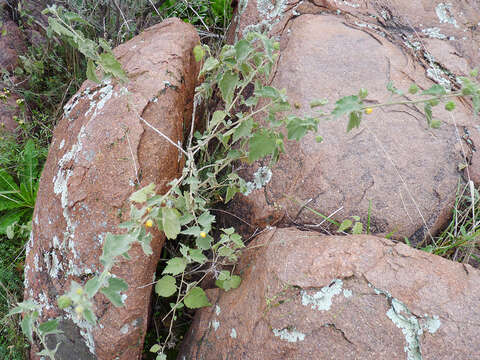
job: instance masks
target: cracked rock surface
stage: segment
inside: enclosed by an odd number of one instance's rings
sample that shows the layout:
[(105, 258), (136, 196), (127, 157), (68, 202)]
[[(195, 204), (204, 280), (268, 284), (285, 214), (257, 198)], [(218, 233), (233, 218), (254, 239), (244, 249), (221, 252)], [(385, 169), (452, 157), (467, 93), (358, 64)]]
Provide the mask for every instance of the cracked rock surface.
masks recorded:
[[(164, 234), (155, 233), (152, 242), (153, 255), (146, 257), (139, 246), (135, 245), (130, 252), (131, 260), (123, 260), (111, 270), (113, 274), (126, 280), (129, 286), (124, 296), (125, 307), (116, 308), (100, 293), (94, 298), (99, 325), (96, 330), (70, 312), (59, 311), (56, 305), (57, 297), (67, 291), (72, 280), (83, 284), (97, 272), (102, 270), (99, 258), (106, 232), (119, 232), (117, 225), (128, 217), (130, 206), (128, 199), (131, 193), (154, 181), (158, 192), (165, 191), (168, 182), (177, 177), (183, 166), (179, 151), (141, 121), (140, 116), (175, 142), (183, 142), (183, 129), (191, 121), (194, 90), (198, 69), (191, 50), (200, 40), (194, 28), (178, 19), (169, 19), (146, 30), (136, 37), (115, 49), (114, 53), (131, 79), (126, 84), (107, 81), (97, 85), (87, 80), (78, 92), (66, 105), (64, 115), (56, 129), (40, 183), (33, 219), (33, 230), (27, 246), (25, 273), (25, 297), (44, 306), (40, 317), (44, 320), (61, 315), (63, 319), (59, 327), (65, 332), (56, 339), (50, 339), (52, 348), (59, 339), (61, 343), (56, 359), (63, 359), (136, 359), (140, 356), (147, 325), (151, 287), (138, 287), (151, 283), (164, 241)], [(35, 345), (32, 351), (32, 359), (36, 359), (35, 352)]]
[[(468, 159), (476, 148), (468, 145), (461, 137), (480, 140), (480, 133), (475, 124), (468, 104), (458, 103), (452, 117), (441, 105), (434, 108), (434, 118), (442, 119), (441, 129), (429, 129), (424, 115), (414, 106), (401, 105), (377, 109), (370, 115), (364, 115), (361, 127), (346, 134), (347, 118), (321, 122), (317, 133), (325, 139), (319, 145), (311, 134), (298, 142), (288, 142), (280, 161), (274, 168), (271, 183), (247, 197), (238, 196), (231, 207), (240, 217), (260, 226), (267, 224), (315, 224), (323, 220), (304, 206), (312, 208), (327, 216), (335, 212), (334, 219), (342, 220), (350, 216), (361, 216), (364, 224), (370, 209), (372, 232), (385, 234), (394, 231), (397, 237), (407, 236), (415, 245), (429, 233), (433, 234), (446, 223), (453, 205), (458, 182), (462, 175), (458, 170), (459, 164), (465, 163), (461, 147)], [(286, 88), (290, 103), (294, 104), (299, 115), (314, 114), (309, 105), (312, 100), (326, 98), (333, 102), (343, 96), (357, 94), (360, 88), (368, 89), (367, 103), (375, 104), (388, 101), (387, 83), (392, 80), (397, 88), (405, 90), (414, 82), (423, 90), (438, 82), (456, 88), (455, 76), (463, 75), (478, 62), (467, 43), (476, 45), (477, 53), (479, 40), (468, 31), (468, 20), (472, 15), (459, 16), (455, 26), (437, 14), (435, 6), (406, 5), (411, 2), (379, 1), (240, 1), (230, 39), (240, 37), (250, 30), (266, 30), (279, 38), (281, 47), (280, 58), (271, 83), (279, 89)], [(433, 26), (436, 18), (439, 33), (449, 35), (443, 39), (435, 38), (426, 30)], [(249, 182), (256, 169), (264, 164), (258, 163), (242, 174)], [(460, 13), (459, 5), (451, 6), (447, 14)], [(421, 23), (419, 14), (425, 14), (426, 23)], [(460, 32), (471, 41), (461, 41)], [(480, 14), (473, 4), (469, 11)], [(408, 20), (412, 27), (402, 24)], [(403, 100), (411, 98), (407, 93)], [(422, 50), (413, 50), (414, 45)]]
[(358, 359), (385, 359), (432, 360), (475, 359), (480, 352), (480, 344), (474, 336), (480, 329), (480, 316), (477, 310), (480, 296), (480, 272), (471, 266), (453, 262), (388, 240), (368, 235), (346, 236), (324, 236), (314, 232), (306, 232), (291, 228), (266, 231), (252, 242), (239, 263), (238, 272), (242, 277), (242, 283), (238, 289), (227, 292), (217, 289), (208, 290), (207, 294), (213, 306), (199, 310), (189, 331), (178, 359), (201, 360), (232, 359)]

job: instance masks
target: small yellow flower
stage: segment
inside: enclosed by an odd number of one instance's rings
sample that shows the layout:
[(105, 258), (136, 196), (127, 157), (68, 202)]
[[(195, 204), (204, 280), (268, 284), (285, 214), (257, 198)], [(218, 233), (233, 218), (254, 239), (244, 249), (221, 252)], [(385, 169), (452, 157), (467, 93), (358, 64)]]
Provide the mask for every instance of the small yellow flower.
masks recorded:
[(83, 294), (83, 289), (82, 288), (78, 288), (76, 291), (76, 294), (81, 295)]
[(208, 235), (206, 233), (202, 231), (201, 233), (200, 231), (200, 237), (204, 238)]
[(81, 316), (82, 315), (84, 311), (84, 307), (81, 305), (79, 305), (75, 307), (75, 311), (77, 315)]
[(152, 207), (147, 207), (146, 212), (149, 213), (150, 213), (152, 209), (150, 208)]
[(153, 221), (150, 219), (145, 222), (145, 226), (148, 228), (151, 228), (153, 225)]
[(374, 111), (373, 110), (372, 108), (366, 108), (365, 110), (365, 114), (369, 115), (370, 114)]

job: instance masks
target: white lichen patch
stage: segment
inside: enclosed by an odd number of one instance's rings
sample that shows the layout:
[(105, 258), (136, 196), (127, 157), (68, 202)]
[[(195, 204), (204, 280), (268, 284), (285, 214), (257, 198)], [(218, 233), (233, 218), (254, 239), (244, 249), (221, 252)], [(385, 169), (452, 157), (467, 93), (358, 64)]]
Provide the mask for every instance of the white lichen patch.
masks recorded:
[(347, 298), (351, 297), (353, 294), (353, 292), (352, 291), (348, 289), (344, 289), (343, 292), (344, 297)]
[(235, 328), (232, 328), (230, 333), (230, 337), (233, 339), (236, 339), (237, 337), (237, 333)]
[(63, 266), (60, 262), (55, 252), (52, 252), (51, 255), (51, 260), (52, 258), (51, 265), (51, 269), (49, 270), (49, 274), (51, 278), (57, 278), (58, 276), (59, 271), (63, 271)]
[(216, 320), (212, 320), (210, 323), (210, 326), (213, 327), (214, 331), (217, 331), (218, 327), (219, 329), (220, 323), (220, 322)]
[(404, 350), (407, 354), (407, 360), (422, 360), (419, 337), (423, 333), (417, 318), (411, 314), (403, 303), (394, 298), (391, 301), (392, 307), (386, 313), (387, 317), (399, 328), (402, 330), (406, 343)]
[(65, 144), (65, 140), (63, 138), (59, 146), (60, 151), (62, 148), (63, 150), (63, 148)]
[(301, 293), (302, 297), (302, 305), (306, 306), (311, 305), (311, 308), (320, 311), (328, 311), (332, 304), (332, 300), (334, 296), (340, 294), (342, 291), (343, 281), (339, 279), (335, 279), (329, 286), (324, 286), (321, 290), (317, 292), (310, 296), (304, 289)]
[(280, 338), (282, 340), (290, 342), (294, 342), (303, 341), (305, 338), (305, 334), (302, 333), (298, 331), (294, 328), (291, 330), (284, 328), (286, 329), (274, 329), (276, 328), (272, 329), (272, 330), (275, 336)]
[(438, 316), (434, 315), (431, 317), (426, 314), (425, 314), (421, 322), (422, 328), (432, 334), (433, 334), (440, 328), (441, 324), (441, 322)]
[(335, 3), (340, 5), (344, 4), (343, 5), (354, 8), (358, 8), (361, 6), (358, 4), (353, 2), (342, 0), (335, 0)]
[[(264, 32), (269, 32), (274, 26), (280, 22), (283, 17), (284, 12), (287, 8), (289, 1), (287, 0), (279, 0), (275, 1), (269, 0), (257, 0), (257, 10), (260, 16), (263, 20), (256, 24), (252, 24), (245, 27), (243, 31), (243, 36), (253, 31)], [(239, 5), (239, 7), (242, 11), (246, 8), (248, 1), (243, 2), (245, 3)]]
[(59, 249), (60, 247), (60, 243), (58, 238), (55, 234), (55, 236), (53, 236), (52, 243), (54, 248)]
[(250, 181), (246, 183), (246, 189), (247, 190), (242, 193), (246, 196), (248, 196), (253, 190), (260, 189), (265, 186), (270, 182), (272, 175), (270, 168), (263, 166), (265, 167), (261, 167), (254, 173), (253, 178), (253, 182), (250, 182)]
[(373, 288), (376, 294), (385, 296), (391, 305), (386, 314), (389, 319), (400, 329), (401, 329), (406, 341), (406, 345), (404, 349), (407, 355), (407, 360), (422, 360), (420, 337), (426, 331), (432, 334), (436, 332), (440, 327), (442, 323), (437, 315), (430, 316), (426, 314), (422, 317), (413, 314), (403, 302), (395, 298), (387, 291), (375, 288), (372, 284), (367, 284)]
[(440, 29), (436, 27), (432, 27), (434, 28), (427, 28), (422, 30), (422, 33), (431, 38), (441, 39), (442, 40), (447, 38), (447, 36), (441, 33), (440, 34)]
[(452, 6), (451, 3), (440, 3), (436, 6), (435, 10), (436, 14), (439, 19), (441, 23), (448, 23), (453, 25), (457, 28), (459, 27), (453, 15), (451, 10)]
[(215, 312), (217, 316), (221, 313), (221, 308), (217, 305), (215, 305)]
[(121, 327), (120, 332), (125, 335), (126, 334), (127, 334), (129, 330), (129, 326), (130, 325), (126, 324), (125, 325)]
[(95, 346), (93, 334), (93, 326), (84, 319), (77, 316), (74, 312), (73, 308), (67, 308), (63, 311), (65, 311), (65, 318), (70, 319), (79, 327), (81, 336), (85, 341), (85, 343), (91, 353), (95, 356)]

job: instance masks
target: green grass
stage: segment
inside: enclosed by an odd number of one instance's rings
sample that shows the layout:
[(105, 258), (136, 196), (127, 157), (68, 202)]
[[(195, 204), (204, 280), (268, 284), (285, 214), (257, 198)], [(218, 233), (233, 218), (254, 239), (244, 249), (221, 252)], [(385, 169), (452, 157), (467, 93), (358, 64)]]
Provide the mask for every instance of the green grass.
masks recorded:
[(452, 217), (450, 222), (446, 229), (436, 237), (427, 245), (421, 249), (451, 260), (469, 264), (478, 268), (480, 264), (480, 205), (478, 189), (474, 188), (473, 183), (468, 183), (462, 187), (459, 183), (454, 209), (452, 211)]

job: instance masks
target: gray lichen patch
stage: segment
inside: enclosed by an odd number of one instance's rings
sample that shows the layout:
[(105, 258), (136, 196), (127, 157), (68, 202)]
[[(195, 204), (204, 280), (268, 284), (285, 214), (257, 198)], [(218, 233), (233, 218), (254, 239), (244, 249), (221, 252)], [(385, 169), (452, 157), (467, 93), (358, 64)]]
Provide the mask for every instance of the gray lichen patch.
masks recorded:
[(434, 27), (432, 28), (426, 28), (422, 30), (422, 33), (431, 38), (441, 39), (442, 40), (447, 38), (447, 36), (441, 33), (440, 34), (440, 30), (438, 27)]
[[(285, 11), (288, 5), (288, 0), (279, 0), (275, 1), (269, 0), (257, 0), (257, 10), (260, 16), (263, 20), (256, 24), (253, 24), (246, 26), (242, 33), (243, 36), (252, 31), (263, 32), (270, 32), (272, 28), (282, 20)], [(247, 0), (239, 4), (242, 13), (245, 8), (248, 4), (248, 0)]]
[(294, 328), (290, 330), (290, 329), (286, 328), (282, 329), (274, 329), (276, 328), (272, 329), (272, 330), (275, 336), (280, 338), (282, 340), (290, 342), (294, 342), (303, 341), (305, 338), (305, 334), (302, 333), (298, 331)]
[(451, 10), (452, 4), (450, 3), (440, 3), (436, 6), (435, 10), (436, 14), (439, 19), (441, 23), (448, 23), (453, 25), (457, 28), (460, 28), (459, 27), (453, 15)]
[(237, 333), (235, 328), (232, 328), (230, 333), (230, 337), (233, 339), (236, 339), (237, 337)]
[(430, 316), (426, 314), (423, 316), (418, 316), (412, 313), (404, 303), (394, 297), (387, 291), (375, 288), (370, 282), (368, 285), (373, 288), (376, 294), (385, 296), (391, 305), (386, 314), (389, 319), (400, 329), (401, 329), (406, 341), (406, 345), (404, 349), (407, 355), (407, 360), (422, 360), (421, 343), (421, 335), (426, 331), (432, 334), (436, 332), (440, 327), (442, 323), (437, 315)]
[(342, 291), (343, 281), (339, 279), (335, 279), (329, 286), (325, 286), (319, 291), (311, 295), (310, 295), (303, 289), (301, 293), (302, 297), (302, 305), (306, 306), (311, 305), (311, 308), (320, 311), (328, 311), (332, 304), (332, 300), (334, 296), (340, 294)]

